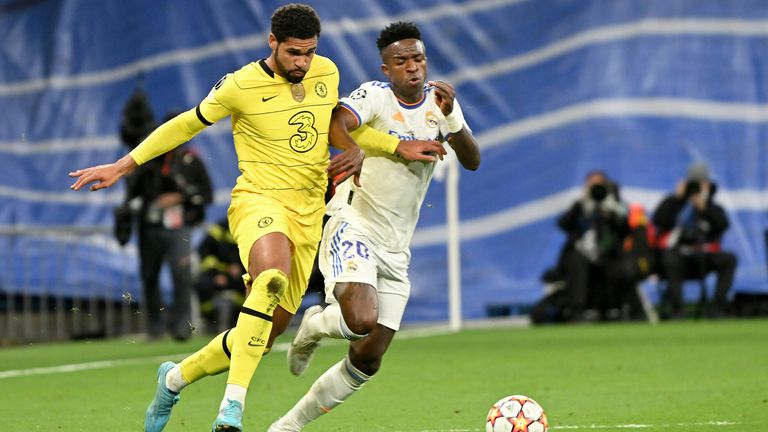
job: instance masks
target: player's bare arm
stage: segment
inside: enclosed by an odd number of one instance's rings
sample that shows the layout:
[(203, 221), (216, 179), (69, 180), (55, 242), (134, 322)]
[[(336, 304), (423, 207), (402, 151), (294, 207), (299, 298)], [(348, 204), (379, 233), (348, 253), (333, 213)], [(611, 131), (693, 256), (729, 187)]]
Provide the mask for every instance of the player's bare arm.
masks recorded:
[(69, 187), (73, 190), (79, 190), (84, 186), (94, 182), (89, 189), (93, 191), (109, 187), (116, 183), (122, 176), (131, 172), (138, 166), (130, 155), (125, 155), (116, 162), (77, 170), (69, 173), (69, 177), (75, 177), (76, 181)]
[(344, 181), (351, 176), (354, 176), (353, 181), (356, 186), (361, 187), (360, 180), (360, 175), (365, 154), (348, 132), (347, 120), (337, 117), (336, 113), (340, 109), (336, 109), (333, 114), (329, 130), (329, 141), (332, 146), (344, 152), (334, 158), (327, 169), (329, 177), (334, 179), (334, 185), (338, 184)]
[[(479, 167), (480, 161), (480, 157), (479, 146), (471, 132), (466, 128), (461, 125), (455, 125), (459, 130), (451, 133), (447, 140), (449, 144), (455, 152), (459, 161), (465, 169), (471, 170), (475, 170)], [(435, 100), (441, 111), (449, 122), (452, 120), (448, 118), (453, 112), (455, 97), (455, 89), (448, 83), (441, 81), (429, 81), (428, 84), (434, 88), (435, 96)]]
[(472, 134), (464, 127), (462, 130), (449, 136), (447, 141), (456, 154), (457, 158), (464, 168), (472, 171), (477, 170), (480, 164), (480, 153), (478, 144)]

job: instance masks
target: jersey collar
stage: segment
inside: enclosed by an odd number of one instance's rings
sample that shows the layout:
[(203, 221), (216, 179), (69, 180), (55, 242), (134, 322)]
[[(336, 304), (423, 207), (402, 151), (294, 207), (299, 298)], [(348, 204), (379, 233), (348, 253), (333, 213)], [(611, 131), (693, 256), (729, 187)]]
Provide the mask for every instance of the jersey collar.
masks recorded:
[(274, 78), (275, 74), (273, 70), (267, 65), (266, 60), (267, 59), (262, 59), (258, 61), (258, 63), (265, 72), (266, 73), (272, 78)]
[(426, 100), (426, 96), (429, 90), (429, 87), (425, 86), (422, 96), (420, 100), (414, 103), (408, 103), (402, 100), (395, 95), (398, 102), (401, 107), (407, 109), (415, 109), (421, 106)]

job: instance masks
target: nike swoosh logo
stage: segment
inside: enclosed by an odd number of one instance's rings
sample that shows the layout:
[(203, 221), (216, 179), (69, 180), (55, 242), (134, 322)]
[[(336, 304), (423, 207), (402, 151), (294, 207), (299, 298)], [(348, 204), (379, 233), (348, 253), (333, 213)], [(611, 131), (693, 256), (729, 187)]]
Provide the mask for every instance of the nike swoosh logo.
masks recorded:
[(266, 97), (262, 97), (262, 102), (265, 102), (270, 100), (278, 96), (276, 95), (272, 95), (274, 96)]

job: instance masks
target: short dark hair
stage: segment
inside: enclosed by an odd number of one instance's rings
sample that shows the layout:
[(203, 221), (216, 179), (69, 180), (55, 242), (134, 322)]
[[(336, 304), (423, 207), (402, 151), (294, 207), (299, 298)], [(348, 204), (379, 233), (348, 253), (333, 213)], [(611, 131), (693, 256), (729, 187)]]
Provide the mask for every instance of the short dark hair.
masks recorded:
[(299, 39), (309, 39), (320, 35), (321, 27), (319, 17), (313, 8), (307, 5), (295, 3), (291, 3), (278, 8), (273, 14), (271, 18), (271, 32), (275, 37), (278, 42), (282, 42), (291, 37)]
[(417, 26), (412, 22), (404, 22), (400, 21), (388, 25), (381, 31), (376, 43), (380, 52), (392, 43), (406, 39), (416, 39), (421, 40), (421, 34)]

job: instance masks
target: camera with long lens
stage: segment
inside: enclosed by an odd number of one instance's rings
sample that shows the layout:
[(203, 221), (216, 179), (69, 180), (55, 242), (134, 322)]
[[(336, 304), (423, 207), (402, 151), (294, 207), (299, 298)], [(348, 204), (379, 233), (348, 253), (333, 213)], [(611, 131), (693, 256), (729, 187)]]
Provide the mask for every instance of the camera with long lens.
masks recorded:
[(608, 195), (608, 188), (603, 184), (598, 183), (592, 185), (589, 190), (589, 194), (590, 198), (597, 202), (602, 202)]
[(693, 180), (688, 180), (685, 186), (684, 194), (686, 198), (689, 198), (700, 193), (701, 191), (701, 185), (699, 181)]

